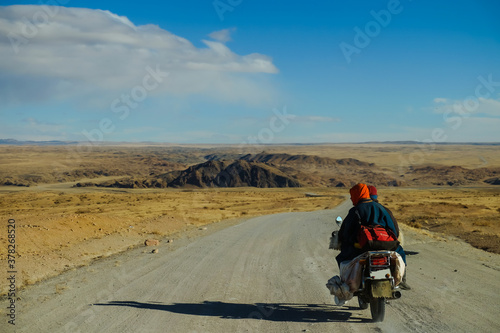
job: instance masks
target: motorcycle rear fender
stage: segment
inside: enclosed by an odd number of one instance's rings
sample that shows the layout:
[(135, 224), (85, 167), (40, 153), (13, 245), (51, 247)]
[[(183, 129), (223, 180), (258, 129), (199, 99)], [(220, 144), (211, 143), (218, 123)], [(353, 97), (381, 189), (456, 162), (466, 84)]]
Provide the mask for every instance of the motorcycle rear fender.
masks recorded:
[(391, 272), (389, 268), (385, 269), (384, 269), (370, 272), (370, 277), (375, 280), (382, 279), (387, 279), (391, 277)]

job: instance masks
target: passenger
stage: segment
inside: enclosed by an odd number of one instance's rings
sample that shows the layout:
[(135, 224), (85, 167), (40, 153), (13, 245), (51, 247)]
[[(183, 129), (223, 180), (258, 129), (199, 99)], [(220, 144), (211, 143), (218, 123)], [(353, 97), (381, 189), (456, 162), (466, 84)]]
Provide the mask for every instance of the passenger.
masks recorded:
[[(370, 198), (374, 201), (378, 203), (379, 203), (378, 198), (378, 192), (375, 186), (371, 185), (367, 185), (367, 186), (369, 190)], [(389, 214), (394, 224), (396, 231), (396, 235), (399, 239), (400, 235), (399, 226), (392, 212), (385, 206), (383, 206), (384, 208)]]
[[(375, 202), (379, 203), (378, 198), (378, 192), (375, 186), (369, 185), (368, 186), (370, 197)], [(396, 235), (399, 239), (400, 233), (399, 226), (391, 210), (384, 206), (383, 207), (389, 214), (394, 224), (396, 231)], [(402, 282), (398, 285), (403, 289), (408, 290), (412, 289), (411, 288), (407, 282), (406, 278), (407, 274), (405, 269), (405, 273), (403, 277)], [(404, 251), (401, 245), (399, 245), (399, 247), (395, 251), (399, 253), (404, 252)], [(406, 260), (405, 255), (403, 258), (406, 265)]]

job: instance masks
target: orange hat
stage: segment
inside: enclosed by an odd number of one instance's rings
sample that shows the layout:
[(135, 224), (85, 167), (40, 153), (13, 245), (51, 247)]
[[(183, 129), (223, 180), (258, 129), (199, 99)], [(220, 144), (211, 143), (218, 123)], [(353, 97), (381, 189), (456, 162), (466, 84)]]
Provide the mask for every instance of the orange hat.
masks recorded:
[(359, 183), (351, 188), (350, 190), (351, 200), (352, 201), (354, 206), (356, 206), (361, 199), (370, 199), (370, 194), (368, 188), (366, 184)]

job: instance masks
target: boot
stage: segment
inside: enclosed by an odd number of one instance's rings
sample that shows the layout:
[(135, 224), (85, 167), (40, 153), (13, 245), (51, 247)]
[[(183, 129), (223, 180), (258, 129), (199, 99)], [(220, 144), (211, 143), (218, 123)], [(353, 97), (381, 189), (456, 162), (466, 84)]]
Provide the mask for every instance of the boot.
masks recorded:
[(404, 290), (410, 290), (412, 289), (408, 284), (406, 280), (407, 275), (407, 271), (405, 268), (405, 272), (403, 276), (402, 280), (399, 285), (400, 288)]

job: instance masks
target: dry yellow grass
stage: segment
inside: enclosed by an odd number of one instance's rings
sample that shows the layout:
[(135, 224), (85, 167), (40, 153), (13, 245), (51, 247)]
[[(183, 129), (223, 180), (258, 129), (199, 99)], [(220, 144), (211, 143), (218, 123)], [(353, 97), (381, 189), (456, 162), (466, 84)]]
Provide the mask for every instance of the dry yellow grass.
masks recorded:
[(474, 246), (495, 253), (500, 253), (500, 187), (485, 187), (483, 188), (461, 188), (445, 189), (441, 188), (427, 189), (414, 189), (396, 188), (379, 189), (379, 201), (392, 210), (398, 221), (414, 227), (456, 236), (468, 242)]

